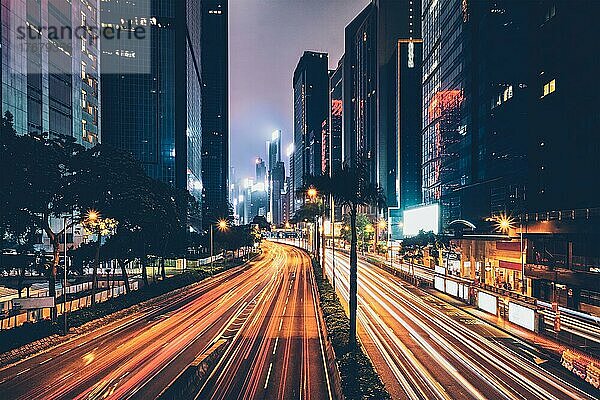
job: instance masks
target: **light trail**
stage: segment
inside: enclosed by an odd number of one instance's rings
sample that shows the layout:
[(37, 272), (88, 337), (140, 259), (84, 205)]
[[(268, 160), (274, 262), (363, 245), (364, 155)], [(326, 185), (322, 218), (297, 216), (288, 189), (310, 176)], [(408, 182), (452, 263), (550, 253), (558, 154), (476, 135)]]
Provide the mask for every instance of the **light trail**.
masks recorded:
[[(490, 327), (486, 324), (466, 325), (455, 318), (467, 314), (451, 306), (438, 307), (430, 301), (432, 296), (401, 281), (384, 271), (359, 259), (358, 265), (359, 311), (358, 309), (359, 332), (370, 344), (367, 349), (374, 360), (381, 360), (384, 365), (379, 365), (390, 372), (382, 375), (394, 378), (385, 382), (391, 389), (396, 388), (397, 397), (403, 396), (410, 399), (490, 398), (507, 399), (589, 399), (593, 397), (547, 372), (522, 354), (516, 357), (514, 352), (487, 337)], [(349, 260), (346, 255), (336, 253), (336, 289), (347, 305), (348, 294)], [(327, 256), (327, 272), (330, 278), (333, 274), (330, 250)]]

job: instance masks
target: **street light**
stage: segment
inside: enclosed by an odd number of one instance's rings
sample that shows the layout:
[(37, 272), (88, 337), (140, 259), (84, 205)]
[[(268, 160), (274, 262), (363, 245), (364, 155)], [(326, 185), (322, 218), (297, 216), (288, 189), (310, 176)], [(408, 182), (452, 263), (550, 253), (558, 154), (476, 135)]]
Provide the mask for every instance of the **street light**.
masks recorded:
[[(523, 233), (523, 227), (522, 218), (520, 218), (519, 221), (520, 253), (521, 265), (521, 292), (524, 296), (526, 290), (525, 289), (525, 285), (526, 281), (525, 276), (525, 251)], [(503, 233), (508, 234), (510, 230), (514, 228), (515, 222), (514, 218), (503, 213), (498, 216), (491, 218), (491, 220), (495, 221), (497, 225), (497, 229)]]
[[(214, 242), (213, 238), (214, 234), (213, 233), (214, 227), (212, 223), (210, 226), (210, 255), (210, 274), (212, 278), (213, 273), (214, 259)], [(229, 229), (227, 220), (223, 219), (219, 219), (216, 224), (217, 228), (220, 232), (224, 232), (228, 230)]]
[(311, 187), (307, 190), (307, 195), (314, 201), (318, 194), (318, 193), (316, 189), (317, 188)]
[(92, 304), (95, 304), (95, 297), (97, 286), (97, 271), (99, 264), (99, 255), (102, 238), (102, 236), (108, 236), (114, 234), (118, 225), (118, 221), (113, 218), (102, 218), (100, 212), (93, 209), (87, 210), (86, 217), (81, 222), (84, 228), (89, 235), (93, 234), (97, 235), (97, 243), (96, 254), (93, 272), (92, 283)]

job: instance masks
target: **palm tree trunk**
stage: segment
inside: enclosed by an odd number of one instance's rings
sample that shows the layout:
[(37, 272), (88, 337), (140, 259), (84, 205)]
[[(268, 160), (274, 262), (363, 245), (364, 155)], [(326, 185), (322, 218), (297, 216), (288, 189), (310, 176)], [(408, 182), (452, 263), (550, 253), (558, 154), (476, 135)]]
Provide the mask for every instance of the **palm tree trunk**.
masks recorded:
[(164, 258), (161, 257), (161, 277), (163, 281), (166, 279), (165, 262)]
[(324, 225), (325, 220), (324, 218), (325, 214), (324, 212), (321, 218), (321, 250), (322, 258), (321, 256), (322, 268), (322, 277), (326, 277), (325, 256), (326, 245), (325, 240), (325, 230), (324, 232), (325, 223)]
[(356, 227), (357, 207), (353, 204), (351, 207), (350, 217), (351, 223), (351, 236), (350, 259), (350, 279), (349, 298), (350, 320), (349, 345), (351, 351), (356, 349), (357, 342), (356, 338), (357, 328), (357, 238)]

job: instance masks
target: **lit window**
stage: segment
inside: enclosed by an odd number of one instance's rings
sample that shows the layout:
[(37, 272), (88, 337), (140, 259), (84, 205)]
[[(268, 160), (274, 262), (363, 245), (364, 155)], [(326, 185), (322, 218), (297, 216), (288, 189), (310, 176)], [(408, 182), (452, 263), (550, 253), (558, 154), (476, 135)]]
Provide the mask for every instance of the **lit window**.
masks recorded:
[(81, 99), (82, 109), (86, 109), (87, 107), (87, 92), (84, 90), (82, 90), (81, 93)]
[(546, 96), (549, 94), (554, 92), (556, 88), (556, 84), (555, 79), (552, 79), (552, 80), (546, 83), (543, 87), (543, 93), (542, 97)]
[(85, 80), (86, 78), (86, 63), (82, 61), (81, 66), (81, 76), (82, 80)]

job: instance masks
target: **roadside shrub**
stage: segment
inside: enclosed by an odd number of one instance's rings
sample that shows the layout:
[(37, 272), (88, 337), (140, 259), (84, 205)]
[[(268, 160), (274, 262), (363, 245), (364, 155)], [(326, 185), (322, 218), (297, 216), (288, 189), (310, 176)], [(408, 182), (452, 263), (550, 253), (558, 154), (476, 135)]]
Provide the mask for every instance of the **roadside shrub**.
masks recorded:
[(370, 399), (385, 400), (391, 398), (370, 360), (361, 348), (351, 352), (348, 346), (349, 340), (349, 320), (339, 299), (328, 280), (323, 279), (321, 267), (314, 258), (312, 264), (319, 294), (320, 303), (328, 335), (334, 349), (342, 383), (342, 392), (347, 400)]

